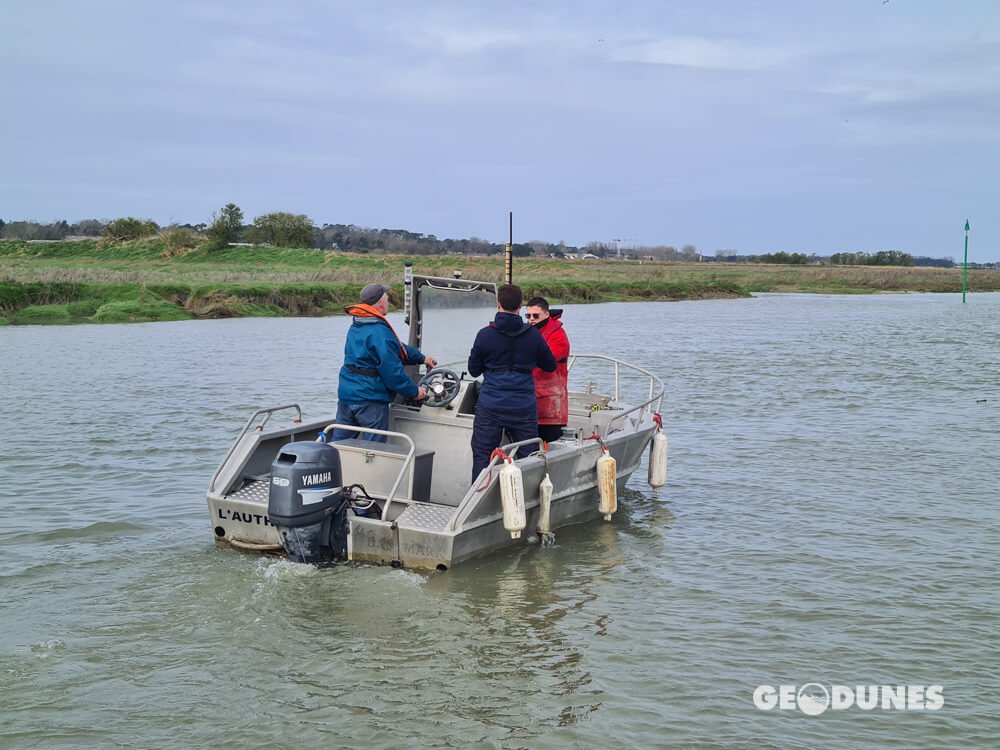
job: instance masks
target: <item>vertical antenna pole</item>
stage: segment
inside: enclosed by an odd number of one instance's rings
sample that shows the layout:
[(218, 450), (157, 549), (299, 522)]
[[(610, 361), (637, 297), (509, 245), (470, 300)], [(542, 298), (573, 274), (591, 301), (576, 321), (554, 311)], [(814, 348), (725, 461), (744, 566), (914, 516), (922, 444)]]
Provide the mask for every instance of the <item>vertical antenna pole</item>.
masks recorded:
[(505, 284), (512, 284), (512, 246), (513, 242), (512, 219), (512, 210), (509, 214), (509, 240), (506, 245), (505, 258)]
[(411, 261), (406, 261), (404, 268), (404, 305), (405, 323), (410, 326), (411, 318), (411, 314), (413, 271)]

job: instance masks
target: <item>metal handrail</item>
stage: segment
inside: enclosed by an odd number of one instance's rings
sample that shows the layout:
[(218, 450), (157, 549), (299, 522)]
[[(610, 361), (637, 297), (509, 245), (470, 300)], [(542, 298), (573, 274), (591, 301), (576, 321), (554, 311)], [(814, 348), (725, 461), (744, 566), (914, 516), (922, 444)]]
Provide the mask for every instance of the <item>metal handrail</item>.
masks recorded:
[[(544, 449), (544, 442), (540, 437), (535, 437), (501, 446), (501, 449), (513, 460), (519, 448), (531, 444), (537, 444), (540, 449)], [(462, 514), (472, 502), (472, 498), (475, 498), (480, 492), (468, 494), (456, 508), (448, 525), (448, 530), (454, 530), (458, 521)], [(491, 469), (499, 461), (498, 457), (494, 454), (487, 465), (483, 470)], [(478, 479), (478, 475), (473, 482), (473, 487)], [(488, 485), (482, 490), (488, 489)]]
[[(544, 450), (544, 441), (539, 437), (535, 437), (501, 446), (501, 449), (513, 460), (519, 448), (529, 444), (536, 443), (539, 447), (539, 449)], [(492, 466), (496, 460), (495, 457), (488, 466)]]
[(255, 428), (262, 431), (264, 426), (274, 412), (292, 408), (296, 409), (296, 418), (293, 423), (301, 423), (302, 413), (299, 405), (294, 403), (285, 405), (260, 409), (254, 412), (249, 418), (223, 460), (219, 465), (212, 477), (210, 481), (209, 492), (215, 492), (215, 483), (219, 475), (238, 445), (242, 438), (246, 433), (257, 416), (261, 414), (266, 414), (266, 418)]
[(613, 423), (637, 411), (643, 412), (655, 402), (659, 401), (654, 411), (660, 411), (665, 391), (665, 386), (661, 378), (649, 371), (625, 361), (600, 354), (570, 354), (567, 366), (567, 375), (578, 358), (597, 360), (602, 360), (614, 363), (614, 375), (615, 379), (614, 388), (615, 393), (614, 400), (619, 402), (620, 398), (619, 383), (621, 365), (649, 377), (649, 396), (647, 400), (615, 416), (611, 421)]
[[(328, 439), (332, 430), (339, 428), (349, 431), (403, 438), (410, 445), (409, 450), (398, 475), (390, 490), (383, 508), (381, 520), (388, 520), (387, 516), (390, 505), (407, 469), (412, 461), (415, 454), (415, 444), (411, 437), (403, 433), (336, 423), (330, 423), (321, 432)], [(375, 443), (373, 449), (381, 444)], [(405, 502), (412, 503), (412, 499)]]
[[(608, 361), (615, 365), (615, 401), (620, 399), (619, 379), (622, 365), (649, 377), (649, 397), (641, 403), (613, 417), (610, 421), (609, 426), (637, 411), (643, 411), (659, 400), (656, 410), (660, 409), (665, 390), (664, 382), (655, 374), (630, 363), (600, 354), (571, 354), (567, 366), (567, 374), (577, 359), (588, 359)], [(457, 507), (447, 527), (449, 531), (454, 531), (458, 524), (469, 511), (471, 506), (480, 496), (481, 492), (469, 492)], [(502, 446), (503, 450), (513, 458), (519, 448), (526, 445), (535, 443), (544, 448), (542, 438), (534, 438)], [(485, 469), (490, 469), (497, 463), (498, 459), (494, 455)], [(473, 487), (478, 480), (478, 475), (474, 480)]]

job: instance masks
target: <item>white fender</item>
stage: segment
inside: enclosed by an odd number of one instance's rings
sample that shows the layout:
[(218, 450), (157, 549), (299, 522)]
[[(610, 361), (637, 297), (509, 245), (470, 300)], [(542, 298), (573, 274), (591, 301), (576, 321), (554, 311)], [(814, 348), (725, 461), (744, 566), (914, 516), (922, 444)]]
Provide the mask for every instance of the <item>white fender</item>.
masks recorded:
[(499, 482), (503, 514), (504, 528), (509, 531), (512, 539), (520, 538), (521, 532), (526, 527), (526, 520), (522, 471), (507, 457), (499, 473)]
[(611, 455), (604, 453), (597, 461), (596, 465), (598, 478), (599, 498), (599, 512), (604, 515), (605, 520), (610, 521), (612, 515), (617, 509), (616, 476), (616, 461)]
[(539, 534), (549, 534), (551, 530), (550, 527), (550, 517), (551, 501), (553, 490), (553, 485), (547, 472), (546, 472), (539, 486), (540, 507), (538, 525), (537, 530)]
[(661, 431), (657, 431), (651, 440), (648, 467), (648, 483), (654, 490), (658, 490), (665, 485), (667, 472), (668, 439)]

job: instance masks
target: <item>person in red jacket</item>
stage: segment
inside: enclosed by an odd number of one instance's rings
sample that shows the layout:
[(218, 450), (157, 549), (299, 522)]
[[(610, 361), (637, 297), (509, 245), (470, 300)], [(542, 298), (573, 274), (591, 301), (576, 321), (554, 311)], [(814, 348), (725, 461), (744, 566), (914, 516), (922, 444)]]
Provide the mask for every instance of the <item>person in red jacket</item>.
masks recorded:
[(568, 411), (567, 362), (570, 351), (569, 341), (560, 319), (563, 311), (559, 309), (551, 309), (546, 299), (542, 297), (533, 297), (526, 305), (526, 319), (540, 331), (557, 361), (556, 371), (551, 373), (536, 368), (533, 372), (538, 410), (538, 423), (539, 437), (548, 442), (558, 439), (568, 419)]

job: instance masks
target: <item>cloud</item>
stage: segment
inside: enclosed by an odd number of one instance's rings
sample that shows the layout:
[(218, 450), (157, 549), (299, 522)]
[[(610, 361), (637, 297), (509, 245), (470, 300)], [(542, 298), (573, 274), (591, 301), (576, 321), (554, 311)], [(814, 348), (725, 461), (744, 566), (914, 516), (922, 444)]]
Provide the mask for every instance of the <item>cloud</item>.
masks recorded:
[[(928, 222), (941, 210), (940, 186), (957, 185), (987, 205), (1000, 142), (1000, 7), (972, 0), (944, 8), (922, 2), (860, 3), (627, 1), (616, 6), (566, 0), (479, 5), (458, 0), (266, 3), (250, 0), (155, 5), (105, 0), (85, 4), (17, 4), (4, 20), (10, 39), (0, 50), (0, 66), (15, 71), (4, 94), (18, 105), (16, 116), (0, 119), (0, 152), (7, 170), (6, 210), (15, 214), (114, 214), (131, 184), (136, 187), (130, 212), (155, 215), (158, 194), (166, 205), (184, 204), (197, 220), (236, 197), (248, 212), (276, 203), (326, 219), (404, 226), (407, 219), (424, 222), (411, 228), (444, 236), (490, 233), (474, 224), (508, 208), (534, 214), (531, 236), (583, 241), (625, 235), (678, 243), (725, 233), (731, 219), (758, 248), (784, 232), (810, 237), (809, 217), (850, 212), (861, 227), (876, 204), (886, 226), (908, 226), (916, 213)], [(70, 197), (46, 184), (80, 186)], [(848, 234), (827, 220), (822, 232)]]
[(739, 41), (698, 37), (669, 36), (631, 41), (624, 41), (613, 44), (608, 58), (614, 62), (631, 62), (655, 65), (668, 65), (713, 70), (744, 71), (761, 71), (781, 68), (800, 55), (798, 51), (777, 46), (748, 44)]

